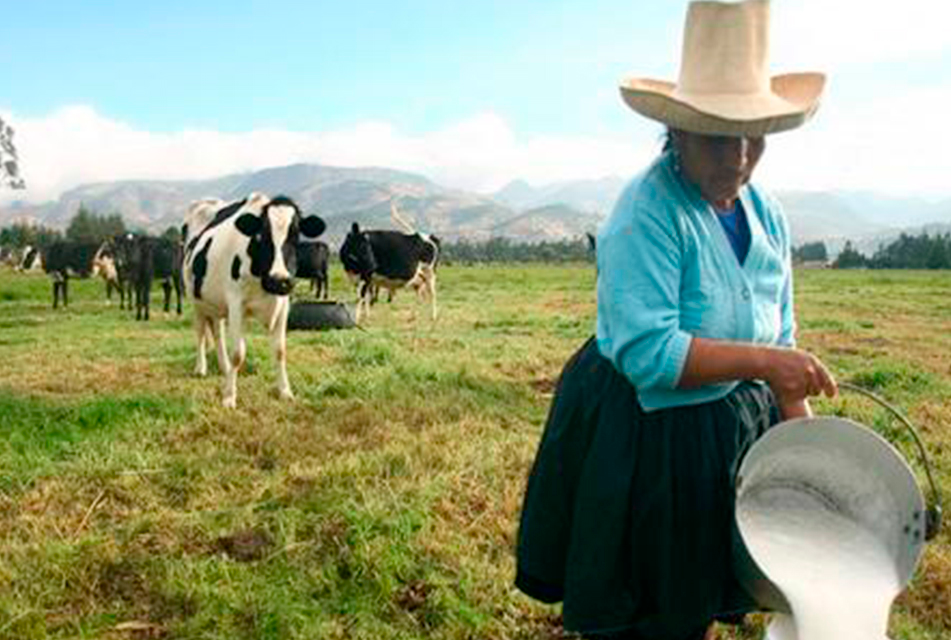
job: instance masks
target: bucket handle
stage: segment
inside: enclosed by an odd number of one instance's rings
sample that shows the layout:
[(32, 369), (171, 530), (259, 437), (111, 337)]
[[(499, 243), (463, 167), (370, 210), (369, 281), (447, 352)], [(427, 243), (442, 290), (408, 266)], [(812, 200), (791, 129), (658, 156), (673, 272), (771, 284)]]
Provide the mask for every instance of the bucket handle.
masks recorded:
[(860, 386), (846, 382), (839, 382), (837, 387), (858, 393), (874, 401), (886, 409), (903, 424), (907, 427), (917, 447), (919, 455), (919, 460), (925, 470), (931, 493), (932, 503), (926, 510), (925, 518), (925, 540), (929, 541), (935, 538), (940, 530), (942, 517), (942, 502), (941, 495), (934, 481), (926, 451), (917, 431), (908, 419), (892, 405), (877, 395)]

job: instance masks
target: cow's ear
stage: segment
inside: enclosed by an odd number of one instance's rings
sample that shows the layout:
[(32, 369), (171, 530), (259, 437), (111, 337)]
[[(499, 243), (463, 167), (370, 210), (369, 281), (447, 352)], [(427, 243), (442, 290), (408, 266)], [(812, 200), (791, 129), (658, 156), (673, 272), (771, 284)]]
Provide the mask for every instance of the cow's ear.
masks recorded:
[(315, 238), (321, 235), (326, 230), (326, 224), (324, 220), (318, 216), (314, 215), (301, 218), (300, 230), (303, 235), (310, 238)]
[(360, 233), (360, 229), (358, 224), (357, 222), (353, 222), (352, 226), (351, 231), (354, 235), (356, 235)]
[(235, 222), (235, 225), (241, 233), (249, 237), (253, 237), (261, 232), (263, 224), (262, 218), (256, 214), (246, 213), (239, 216)]

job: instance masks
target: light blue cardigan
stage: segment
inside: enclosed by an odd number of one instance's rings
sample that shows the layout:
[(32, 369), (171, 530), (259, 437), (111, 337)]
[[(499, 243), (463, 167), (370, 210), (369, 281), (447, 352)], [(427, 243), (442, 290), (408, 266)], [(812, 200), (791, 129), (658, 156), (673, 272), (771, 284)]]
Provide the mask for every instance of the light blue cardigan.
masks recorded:
[(751, 243), (745, 262), (741, 266), (713, 209), (701, 198), (698, 190), (675, 172), (671, 153), (662, 154), (645, 172), (634, 179), (621, 194), (610, 217), (601, 225), (597, 240), (597, 340), (600, 351), (634, 384), (644, 411), (712, 401), (726, 396), (738, 382), (718, 384), (690, 389), (677, 389), (693, 336), (795, 346), (790, 236), (786, 220), (777, 202), (752, 184), (742, 188), (740, 198), (750, 226)]

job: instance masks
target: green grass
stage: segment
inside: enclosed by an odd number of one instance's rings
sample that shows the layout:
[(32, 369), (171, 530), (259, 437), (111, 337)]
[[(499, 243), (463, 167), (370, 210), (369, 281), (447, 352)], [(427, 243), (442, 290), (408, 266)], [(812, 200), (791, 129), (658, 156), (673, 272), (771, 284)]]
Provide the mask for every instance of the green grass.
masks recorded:
[[(154, 311), (150, 323), (134, 322), (130, 313), (105, 304), (101, 282), (74, 282), (69, 309), (53, 311), (47, 279), (0, 270), (0, 638), (186, 638), (547, 639), (559, 637), (558, 609), (533, 602), (512, 589), (514, 539), (524, 484), (559, 371), (594, 328), (594, 272), (590, 266), (446, 267), (439, 271), (440, 318), (435, 324), (408, 291), (375, 307), (364, 331), (291, 332), (288, 371), (297, 400), (283, 403), (273, 396), (273, 357), (264, 331), (251, 323), (248, 370), (239, 375), (237, 410), (222, 409), (214, 356), (207, 379), (194, 378), (194, 338), (189, 319)], [(951, 274), (814, 271), (797, 274), (801, 345), (818, 353), (840, 378), (861, 384), (897, 404), (920, 429), (944, 493), (951, 491), (951, 295)], [(937, 640), (951, 635), (951, 538), (946, 531), (928, 547), (914, 581), (893, 608), (891, 634), (897, 640)], [(821, 412), (851, 416), (884, 432), (913, 460), (909, 439), (882, 410), (856, 394), (816, 403)], [(351, 301), (351, 289), (335, 271), (330, 291)], [(737, 637), (756, 638), (762, 622), (755, 620)]]

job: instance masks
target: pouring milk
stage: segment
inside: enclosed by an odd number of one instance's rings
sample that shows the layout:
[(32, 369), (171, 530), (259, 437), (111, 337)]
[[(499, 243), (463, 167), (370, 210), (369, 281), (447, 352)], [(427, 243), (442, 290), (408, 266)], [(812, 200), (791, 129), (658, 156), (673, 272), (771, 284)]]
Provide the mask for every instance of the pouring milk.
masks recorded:
[[(911, 578), (929, 533), (923, 495), (909, 466), (893, 446), (869, 428), (843, 418), (827, 416), (791, 420), (773, 427), (749, 449), (742, 462), (737, 477), (736, 523), (746, 550), (737, 553), (735, 570), (743, 585), (762, 607), (777, 612), (767, 632), (767, 640), (885, 640), (892, 601)], [(935, 491), (936, 505), (941, 500)]]
[(743, 530), (749, 550), (763, 570), (783, 593), (790, 605), (796, 640), (885, 640), (891, 602), (901, 589), (893, 558), (879, 538), (841, 513), (820, 494), (804, 491), (802, 486), (767, 485), (745, 495), (737, 508), (738, 522)]

